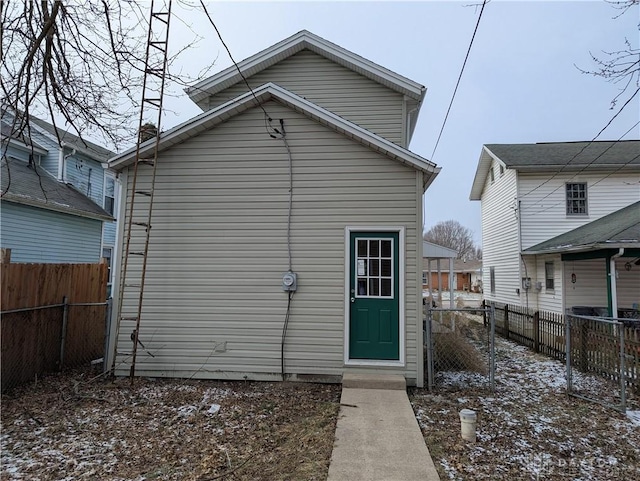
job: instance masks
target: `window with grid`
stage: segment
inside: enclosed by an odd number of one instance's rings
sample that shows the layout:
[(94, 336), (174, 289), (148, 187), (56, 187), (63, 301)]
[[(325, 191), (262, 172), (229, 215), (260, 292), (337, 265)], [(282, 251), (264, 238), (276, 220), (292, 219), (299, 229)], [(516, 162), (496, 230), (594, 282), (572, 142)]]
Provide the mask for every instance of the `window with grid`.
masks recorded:
[(357, 286), (356, 296), (360, 298), (364, 297), (385, 298), (393, 298), (393, 250), (392, 239), (363, 239), (361, 238), (357, 240), (357, 253), (356, 260), (357, 270), (356, 274)]
[(566, 183), (566, 215), (585, 215), (588, 213), (587, 206), (587, 183)]
[(427, 285), (428, 284), (427, 279), (427, 271), (423, 271), (422, 274), (422, 283), (423, 285)]
[(545, 264), (545, 290), (554, 290), (554, 279), (555, 275), (554, 266), (554, 261), (546, 261)]

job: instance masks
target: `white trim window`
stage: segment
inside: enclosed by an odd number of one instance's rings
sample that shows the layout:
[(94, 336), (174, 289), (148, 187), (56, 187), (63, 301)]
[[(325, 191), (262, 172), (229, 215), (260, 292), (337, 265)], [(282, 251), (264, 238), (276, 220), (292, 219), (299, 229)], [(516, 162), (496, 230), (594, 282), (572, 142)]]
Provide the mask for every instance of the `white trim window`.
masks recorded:
[(554, 288), (555, 280), (555, 267), (553, 261), (545, 261), (545, 291), (554, 291), (555, 287)]
[(114, 176), (106, 174), (105, 176), (104, 193), (104, 208), (109, 214), (113, 216), (116, 210), (116, 205), (115, 201), (116, 195), (116, 181)]
[(566, 183), (566, 215), (588, 215), (587, 183), (581, 182), (576, 183)]

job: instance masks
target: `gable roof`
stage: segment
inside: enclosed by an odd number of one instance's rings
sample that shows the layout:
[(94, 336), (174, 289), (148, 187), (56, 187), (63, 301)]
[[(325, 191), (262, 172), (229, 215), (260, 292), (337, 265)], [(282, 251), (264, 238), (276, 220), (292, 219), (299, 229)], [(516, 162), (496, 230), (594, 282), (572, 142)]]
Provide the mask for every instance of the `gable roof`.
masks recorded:
[(484, 185), (491, 166), (492, 160), (496, 160), (504, 164), (506, 168), (525, 172), (554, 171), (562, 170), (567, 172), (580, 171), (584, 169), (621, 168), (627, 167), (634, 168), (640, 167), (640, 140), (627, 140), (625, 141), (595, 141), (563, 142), (524, 144), (487, 144), (483, 146), (472, 187), (470, 196), (470, 200), (480, 200)]
[(1, 200), (37, 207), (45, 209), (99, 220), (112, 221), (113, 217), (89, 198), (70, 185), (57, 181), (45, 170), (9, 156), (10, 165), (7, 166), (6, 158), (2, 158), (1, 169), (1, 184), (3, 194), (8, 187), (7, 192), (2, 196)]
[[(159, 142), (159, 151), (165, 150), (216, 126), (245, 111), (270, 100), (274, 100), (334, 130), (371, 149), (425, 173), (425, 190), (441, 170), (435, 164), (331, 112), (275, 84), (267, 83), (214, 109), (205, 112), (161, 134)], [(118, 170), (124, 168), (135, 160), (136, 149), (132, 148), (110, 159), (109, 167)], [(140, 157), (152, 156), (155, 141), (153, 138), (140, 146)]]
[(640, 200), (624, 208), (541, 243), (524, 250), (524, 254), (536, 254), (583, 251), (607, 248), (640, 248)]
[(47, 133), (57, 144), (58, 140), (56, 129), (61, 140), (67, 148), (75, 149), (79, 152), (101, 162), (105, 162), (115, 153), (101, 146), (62, 129), (55, 127), (50, 123), (32, 116), (29, 118), (33, 124)]
[(197, 104), (208, 97), (224, 90), (241, 81), (242, 78), (238, 71), (239, 67), (245, 77), (249, 77), (305, 49), (309, 50), (351, 70), (421, 103), (427, 91), (425, 87), (407, 78), (389, 70), (316, 35), (306, 30), (303, 30), (238, 63), (238, 68), (232, 66), (186, 89), (187, 95)]
[(47, 153), (47, 149), (29, 137), (25, 132), (19, 133), (12, 131), (12, 127), (6, 119), (2, 119), (0, 123), (0, 133), (3, 143), (6, 141), (21, 148), (30, 150), (33, 147), (34, 152), (43, 155)]

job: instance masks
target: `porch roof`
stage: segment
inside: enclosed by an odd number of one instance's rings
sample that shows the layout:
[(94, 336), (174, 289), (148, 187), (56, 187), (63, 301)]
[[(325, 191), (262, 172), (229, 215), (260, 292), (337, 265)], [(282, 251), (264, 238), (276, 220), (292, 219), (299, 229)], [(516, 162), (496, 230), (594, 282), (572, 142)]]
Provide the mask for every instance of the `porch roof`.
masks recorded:
[(524, 250), (522, 254), (539, 254), (584, 252), (597, 250), (627, 248), (636, 249), (640, 248), (640, 200), (626, 207), (572, 230)]

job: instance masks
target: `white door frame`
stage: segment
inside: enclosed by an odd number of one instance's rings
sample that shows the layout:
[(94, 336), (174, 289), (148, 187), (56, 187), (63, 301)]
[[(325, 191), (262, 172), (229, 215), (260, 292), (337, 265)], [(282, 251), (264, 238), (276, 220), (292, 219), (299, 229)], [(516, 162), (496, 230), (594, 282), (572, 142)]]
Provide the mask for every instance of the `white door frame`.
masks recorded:
[[(399, 367), (405, 367), (405, 305), (406, 301), (405, 296), (405, 226), (345, 226), (345, 262), (344, 295), (345, 324), (344, 331), (344, 364), (348, 366), (366, 366)], [(350, 277), (351, 268), (350, 245), (351, 233), (359, 232), (387, 232), (398, 233), (399, 253), (398, 263), (399, 273), (397, 281), (399, 285), (399, 360), (380, 360), (350, 359), (349, 347), (350, 333), (350, 312), (351, 308)]]

